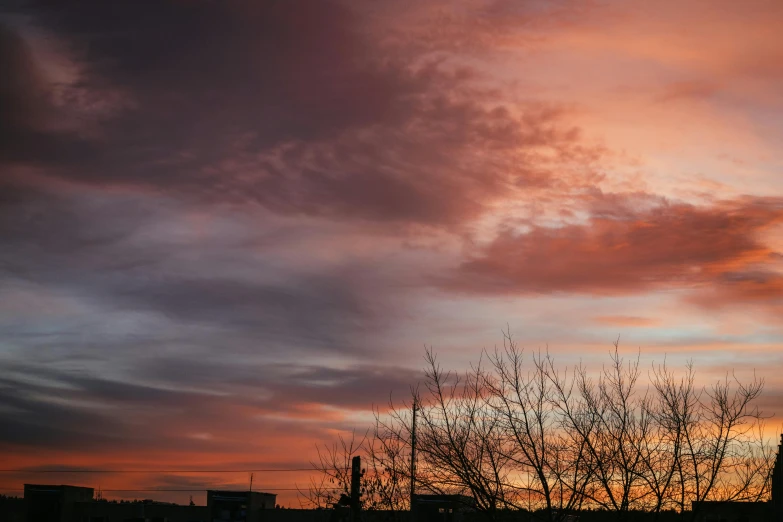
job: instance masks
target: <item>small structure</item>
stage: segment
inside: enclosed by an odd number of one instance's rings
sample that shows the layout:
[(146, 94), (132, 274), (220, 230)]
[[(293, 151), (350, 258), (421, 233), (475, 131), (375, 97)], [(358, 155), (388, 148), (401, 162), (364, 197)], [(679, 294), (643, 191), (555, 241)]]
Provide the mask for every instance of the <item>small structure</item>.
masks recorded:
[(782, 433), (776, 460), (772, 473), (771, 481), (772, 522), (783, 522), (783, 435)]
[(463, 513), (475, 511), (475, 502), (473, 497), (462, 495), (456, 495), (418, 494), (414, 496), (414, 507), (417, 522), (457, 522), (461, 520)]
[(27, 522), (69, 522), (73, 519), (75, 505), (79, 502), (89, 502), (93, 500), (94, 492), (93, 488), (64, 485), (46, 485), (24, 484), (24, 499)]
[(695, 522), (760, 522), (770, 520), (770, 504), (767, 502), (702, 501), (702, 502), (692, 502), (692, 510), (696, 512)]
[(0, 519), (4, 522), (25, 522), (25, 506), (23, 498), (0, 495)]
[(206, 522), (210, 520), (207, 506), (196, 506), (180, 505), (164, 502), (158, 502), (150, 500), (121, 502), (113, 501), (97, 501), (76, 503), (74, 522), (174, 522)]
[(261, 510), (275, 509), (276, 499), (276, 494), (252, 491), (241, 491), (207, 490), (207, 505), (210, 516), (210, 521), (253, 522), (260, 520)]

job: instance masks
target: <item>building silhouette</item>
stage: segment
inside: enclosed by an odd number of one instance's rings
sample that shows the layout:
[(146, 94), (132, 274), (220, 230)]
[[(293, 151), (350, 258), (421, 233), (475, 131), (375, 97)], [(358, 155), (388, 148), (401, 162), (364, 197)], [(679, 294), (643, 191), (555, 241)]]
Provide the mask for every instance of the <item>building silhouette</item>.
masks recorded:
[(781, 438), (774, 467), (772, 472), (771, 483), (771, 498), (773, 517), (774, 522), (783, 522), (783, 434), (781, 434)]
[(24, 498), (27, 522), (71, 522), (76, 516), (74, 511), (77, 503), (84, 502), (92, 502), (94, 493), (93, 488), (64, 485), (46, 485), (24, 484)]
[(274, 509), (276, 502), (276, 494), (253, 491), (241, 491), (207, 490), (207, 505), (211, 520), (216, 520), (230, 522), (243, 522), (259, 520), (261, 511), (267, 509)]

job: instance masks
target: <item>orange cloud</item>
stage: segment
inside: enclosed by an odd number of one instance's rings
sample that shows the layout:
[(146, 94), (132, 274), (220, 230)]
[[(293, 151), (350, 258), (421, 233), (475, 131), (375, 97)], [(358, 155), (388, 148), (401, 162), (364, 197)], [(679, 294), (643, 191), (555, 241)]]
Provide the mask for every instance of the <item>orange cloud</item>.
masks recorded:
[(702, 207), (681, 203), (664, 202), (637, 210), (617, 200), (620, 205), (593, 205), (592, 215), (586, 223), (553, 227), (535, 226), (525, 233), (505, 229), (487, 246), (461, 264), (457, 272), (445, 284), (448, 288), (477, 293), (538, 293), (561, 292), (610, 294), (624, 294), (656, 288), (689, 288), (704, 284), (731, 285), (736, 279), (747, 288), (744, 295), (749, 297), (763, 293), (760, 286), (745, 274), (757, 264), (769, 261), (776, 253), (760, 239), (762, 231), (783, 220), (783, 200), (757, 198), (725, 202), (714, 206)]
[(599, 316), (594, 318), (594, 321), (601, 324), (612, 326), (644, 327), (654, 326), (660, 324), (661, 320), (645, 317), (617, 315), (611, 316)]

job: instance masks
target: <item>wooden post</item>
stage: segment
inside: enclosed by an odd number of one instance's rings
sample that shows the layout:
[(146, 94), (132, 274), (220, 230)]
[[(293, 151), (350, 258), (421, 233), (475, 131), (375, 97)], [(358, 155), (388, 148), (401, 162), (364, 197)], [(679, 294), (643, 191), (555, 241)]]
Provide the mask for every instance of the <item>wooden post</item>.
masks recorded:
[(414, 504), (415, 490), (416, 453), (416, 430), (417, 404), (417, 399), (415, 394), (413, 398), (412, 415), (411, 446), (410, 477), (410, 496), (409, 500), (410, 506), (410, 522), (415, 522)]
[(360, 489), (361, 469), (361, 456), (354, 456), (352, 459), (351, 482), (351, 489), (350, 522), (360, 522), (360, 512), (361, 506), (360, 497), (361, 493)]

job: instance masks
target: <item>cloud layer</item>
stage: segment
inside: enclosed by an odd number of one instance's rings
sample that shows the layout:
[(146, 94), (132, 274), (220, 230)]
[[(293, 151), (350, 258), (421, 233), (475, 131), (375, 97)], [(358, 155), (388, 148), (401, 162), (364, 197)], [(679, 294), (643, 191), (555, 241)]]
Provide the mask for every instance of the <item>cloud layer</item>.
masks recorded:
[(776, 198), (740, 200), (699, 207), (689, 204), (630, 197), (605, 201), (600, 197), (587, 222), (552, 227), (535, 226), (520, 233), (504, 230), (476, 256), (462, 264), (452, 285), (481, 292), (567, 292), (613, 294), (642, 291), (659, 287), (729, 287), (742, 294), (740, 287), (760, 277), (776, 278), (767, 268), (778, 260), (780, 253), (764, 241), (763, 232), (783, 223), (783, 200)]

